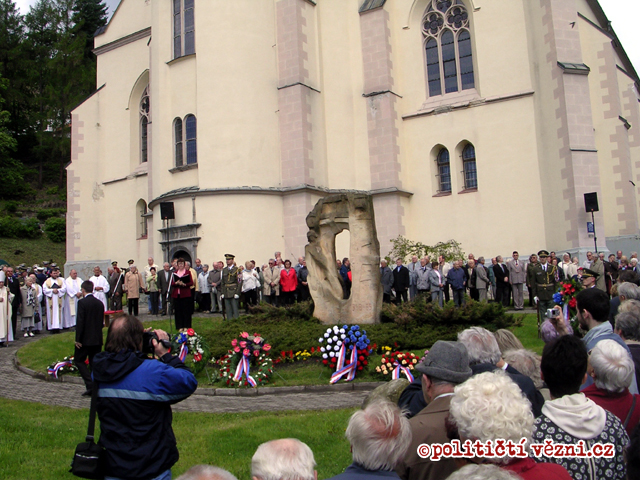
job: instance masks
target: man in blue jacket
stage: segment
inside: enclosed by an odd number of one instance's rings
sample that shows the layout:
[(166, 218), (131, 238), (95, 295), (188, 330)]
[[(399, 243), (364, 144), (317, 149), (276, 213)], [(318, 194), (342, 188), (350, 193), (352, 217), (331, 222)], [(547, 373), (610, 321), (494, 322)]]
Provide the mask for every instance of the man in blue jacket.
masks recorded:
[(467, 284), (467, 277), (464, 269), (461, 268), (461, 261), (454, 261), (452, 270), (451, 268), (447, 275), (447, 283), (451, 286), (453, 293), (453, 298), (454, 302), (457, 307), (464, 305), (464, 298), (465, 288)]
[(148, 359), (146, 354), (142, 353), (144, 333), (142, 323), (134, 316), (124, 315), (114, 319), (109, 328), (104, 351), (95, 356), (93, 374), (94, 388), (98, 387), (97, 413), (100, 421), (101, 434), (99, 444), (106, 449), (106, 479), (167, 480), (171, 478), (171, 468), (178, 460), (179, 456), (172, 427), (172, 414), (171, 405), (187, 398), (195, 391), (197, 384), (195, 377), (179, 358), (171, 355), (162, 341), (169, 338), (163, 330), (153, 330), (160, 342), (152, 338), (151, 343), (157, 359)]

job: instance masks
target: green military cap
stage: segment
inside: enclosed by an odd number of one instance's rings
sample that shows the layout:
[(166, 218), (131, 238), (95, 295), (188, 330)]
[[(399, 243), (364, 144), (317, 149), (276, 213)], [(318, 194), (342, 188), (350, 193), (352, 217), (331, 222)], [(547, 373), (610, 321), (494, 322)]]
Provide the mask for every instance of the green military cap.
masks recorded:
[(582, 278), (587, 278), (592, 277), (597, 279), (600, 275), (596, 272), (590, 269), (584, 268), (580, 269), (579, 270)]
[(128, 260), (128, 264), (131, 265), (133, 265), (135, 263), (133, 259), (129, 259), (131, 260)]
[(540, 250), (537, 255), (542, 258), (543, 257), (547, 257), (549, 256), (549, 252), (543, 249), (544, 250)]
[(234, 255), (230, 254), (225, 254), (225, 259), (229, 260), (230, 259), (234, 259), (235, 257)]
[(111, 264), (113, 266), (117, 266), (118, 262), (116, 261), (112, 261)]

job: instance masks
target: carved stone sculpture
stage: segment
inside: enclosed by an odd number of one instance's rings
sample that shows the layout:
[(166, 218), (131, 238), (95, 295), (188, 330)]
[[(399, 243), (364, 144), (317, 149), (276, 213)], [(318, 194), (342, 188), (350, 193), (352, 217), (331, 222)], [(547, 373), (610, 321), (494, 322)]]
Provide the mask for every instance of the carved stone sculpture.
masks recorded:
[[(315, 305), (314, 315), (327, 324), (357, 324), (378, 323), (382, 304), (382, 288), (380, 280), (380, 249), (377, 237), (372, 199), (370, 195), (355, 193), (331, 195), (319, 200), (306, 219), (309, 230), (307, 234), (309, 244), (305, 248), (310, 292)], [(351, 295), (349, 299), (343, 299), (343, 290), (336, 264), (335, 237), (346, 228), (350, 233), (350, 256), (352, 279)]]

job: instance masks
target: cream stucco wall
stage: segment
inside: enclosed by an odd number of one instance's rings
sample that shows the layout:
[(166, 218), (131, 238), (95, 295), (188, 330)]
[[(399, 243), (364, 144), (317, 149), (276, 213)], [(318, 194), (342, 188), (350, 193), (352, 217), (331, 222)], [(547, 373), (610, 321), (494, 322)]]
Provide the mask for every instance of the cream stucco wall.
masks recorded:
[[(174, 201), (176, 217), (171, 226), (198, 223), (194, 252), (209, 263), (229, 251), (262, 264), (277, 249), (288, 257), (302, 255), (306, 231), (304, 217), (322, 194), (341, 189), (374, 190), (383, 256), (388, 252), (388, 239), (400, 234), (430, 244), (454, 238), (478, 256), (508, 255), (515, 248), (526, 254), (541, 249), (582, 251), (589, 244), (581, 192), (597, 189), (602, 212), (595, 217), (600, 239), (639, 232), (637, 190), (623, 180), (627, 174), (640, 186), (640, 117), (634, 80), (618, 68), (623, 63), (606, 35), (579, 16), (578, 12), (596, 24), (599, 20), (584, 0), (496, 1), (465, 2), (469, 14), (476, 89), (428, 98), (421, 22), (429, 0), (387, 1), (382, 9), (358, 14), (362, 0), (275, 0), (195, 0), (196, 55), (172, 59), (172, 2), (123, 1), (104, 33), (96, 37), (98, 60), (97, 86), (105, 86), (74, 111), (72, 162), (69, 168), (69, 260), (164, 258), (159, 202)], [(197, 118), (198, 168), (174, 170), (173, 121), (192, 113)], [(148, 83), (150, 91), (149, 163), (140, 165), (139, 100)], [(476, 147), (478, 191), (463, 192), (461, 150), (468, 141)], [(452, 194), (437, 195), (435, 155), (442, 146), (451, 153)], [(148, 238), (136, 239), (136, 203), (141, 199), (152, 205)], [(556, 62), (583, 62), (591, 68), (588, 77), (564, 74)], [(627, 119), (633, 128), (627, 131), (618, 115)], [(620, 157), (627, 169), (620, 172)], [(338, 239), (340, 253), (346, 243)]]

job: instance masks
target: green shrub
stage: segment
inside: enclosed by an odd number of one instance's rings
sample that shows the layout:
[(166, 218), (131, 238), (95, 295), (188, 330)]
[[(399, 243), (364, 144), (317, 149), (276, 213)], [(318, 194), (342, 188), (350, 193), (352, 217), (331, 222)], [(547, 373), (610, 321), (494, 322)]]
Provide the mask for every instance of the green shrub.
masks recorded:
[(0, 217), (0, 236), (7, 238), (24, 238), (33, 239), (38, 238), (43, 234), (37, 219), (33, 218), (27, 219), (17, 219), (10, 216)]
[(60, 215), (65, 213), (65, 210), (61, 208), (52, 208), (50, 209), (43, 209), (38, 211), (37, 213), (37, 217), (40, 221), (44, 222), (50, 218), (56, 217)]
[(45, 227), (45, 232), (50, 240), (54, 242), (64, 242), (66, 239), (66, 220), (62, 218), (50, 218), (46, 220)]
[(46, 190), (46, 194), (49, 195), (58, 195), (59, 191), (59, 188), (56, 186), (49, 188)]
[(14, 201), (7, 201), (4, 207), (7, 212), (13, 214), (17, 212), (18, 208), (18, 202)]

